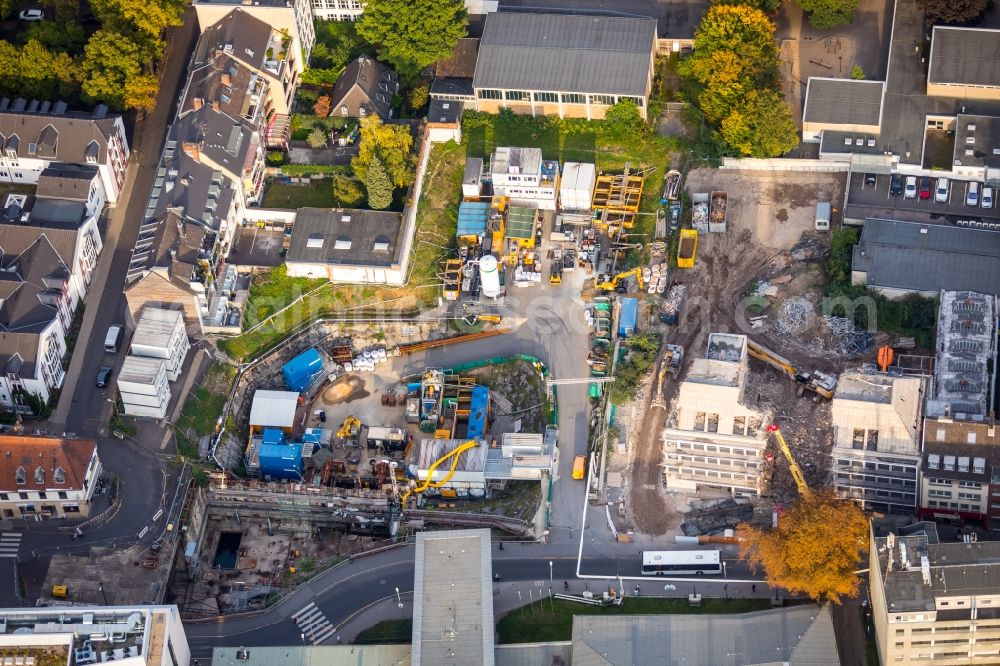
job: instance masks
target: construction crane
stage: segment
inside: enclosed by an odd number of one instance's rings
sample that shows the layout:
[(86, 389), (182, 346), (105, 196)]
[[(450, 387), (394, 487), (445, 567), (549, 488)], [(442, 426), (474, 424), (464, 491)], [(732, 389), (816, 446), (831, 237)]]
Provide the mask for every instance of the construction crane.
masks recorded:
[(807, 499), (811, 497), (812, 493), (805, 480), (803, 473), (801, 469), (795, 460), (789, 447), (781, 432), (779, 425), (773, 424), (767, 427), (767, 431), (773, 434), (781, 450), (789, 464), (790, 470), (800, 495)]
[(641, 268), (635, 268), (622, 272), (612, 277), (608, 275), (599, 275), (595, 280), (595, 289), (602, 291), (619, 291), (625, 293), (624, 282), (630, 277), (635, 276), (637, 281), (638, 289), (641, 291), (644, 287)]
[[(427, 474), (427, 478), (422, 485), (407, 490), (402, 496), (400, 500), (400, 505), (404, 508), (407, 498), (414, 493), (421, 493), (430, 488), (435, 488), (440, 487), (448, 483), (456, 471), (459, 459), (463, 453), (479, 445), (478, 440), (471, 440), (464, 443), (435, 461), (429, 468)], [(443, 479), (439, 481), (432, 481), (433, 475), (437, 467), (451, 457), (451, 465), (450, 469)]]
[(800, 371), (787, 359), (758, 343), (747, 339), (747, 349), (749, 355), (770, 365), (807, 389), (828, 399), (832, 398), (837, 382), (837, 377), (818, 371), (810, 373)]

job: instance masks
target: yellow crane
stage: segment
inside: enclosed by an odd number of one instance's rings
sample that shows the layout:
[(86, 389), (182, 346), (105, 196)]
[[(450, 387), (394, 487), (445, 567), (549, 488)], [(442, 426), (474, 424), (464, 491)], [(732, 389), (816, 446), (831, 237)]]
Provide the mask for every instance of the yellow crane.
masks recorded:
[[(479, 441), (471, 440), (464, 443), (435, 461), (428, 470), (427, 479), (419, 486), (406, 491), (402, 496), (399, 504), (404, 508), (407, 498), (414, 493), (421, 493), (430, 488), (436, 488), (445, 485), (452, 477), (455, 474), (461, 454), (479, 445)], [(441, 481), (432, 481), (433, 475), (437, 467), (449, 458), (452, 458), (450, 470)]]
[(641, 291), (644, 287), (641, 267), (637, 267), (620, 273), (612, 277), (605, 275), (599, 275), (595, 281), (595, 289), (602, 291), (614, 291), (619, 290), (620, 284), (625, 280), (632, 276), (636, 277), (638, 289)]
[(773, 424), (767, 427), (768, 432), (772, 433), (778, 443), (779, 447), (789, 463), (791, 473), (799, 492), (802, 497), (807, 499), (811, 497), (812, 493), (806, 482), (801, 469), (795, 460), (789, 447), (781, 432), (779, 425)]

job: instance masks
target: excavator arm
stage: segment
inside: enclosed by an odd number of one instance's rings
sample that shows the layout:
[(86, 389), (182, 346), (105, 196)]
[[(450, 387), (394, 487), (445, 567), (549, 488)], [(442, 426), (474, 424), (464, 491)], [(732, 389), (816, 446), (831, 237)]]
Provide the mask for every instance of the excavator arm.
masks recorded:
[(800, 467), (795, 460), (790, 449), (777, 424), (772, 424), (767, 427), (768, 432), (773, 434), (783, 454), (787, 459), (793, 479), (801, 496), (805, 498), (811, 497), (811, 491), (806, 482)]
[[(464, 443), (435, 461), (430, 467), (428, 471), (427, 478), (421, 485), (411, 489), (404, 493), (401, 499), (400, 504), (405, 507), (406, 501), (411, 494), (416, 493), (421, 493), (430, 488), (435, 488), (440, 487), (448, 483), (456, 471), (461, 454), (479, 445), (479, 441), (471, 440)], [(437, 467), (451, 457), (451, 465), (449, 471), (441, 481), (432, 481), (433, 475)]]

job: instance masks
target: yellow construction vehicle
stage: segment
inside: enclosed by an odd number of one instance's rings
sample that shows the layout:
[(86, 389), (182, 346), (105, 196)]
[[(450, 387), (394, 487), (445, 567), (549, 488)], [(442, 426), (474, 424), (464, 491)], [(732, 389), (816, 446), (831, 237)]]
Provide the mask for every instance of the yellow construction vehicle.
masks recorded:
[(359, 419), (352, 415), (349, 415), (344, 421), (337, 433), (337, 437), (343, 440), (351, 439), (357, 435), (362, 424)]
[(837, 382), (837, 377), (818, 371), (810, 373), (800, 371), (787, 359), (758, 343), (747, 339), (747, 349), (749, 355), (770, 365), (807, 389), (828, 399), (832, 398)]
[(768, 432), (773, 434), (781, 450), (789, 464), (791, 473), (799, 492), (802, 497), (807, 499), (811, 497), (811, 491), (806, 482), (800, 467), (795, 460), (789, 447), (780, 430), (779, 424), (772, 424), (767, 427)]
[(595, 289), (602, 291), (619, 291), (624, 293), (625, 289), (625, 281), (630, 277), (635, 276), (637, 282), (638, 290), (641, 291), (644, 287), (641, 268), (635, 268), (620, 273), (611, 278), (609, 275), (598, 275), (595, 281)]
[[(459, 460), (462, 454), (471, 449), (479, 445), (479, 441), (471, 440), (462, 444), (437, 460), (429, 467), (426, 480), (419, 486), (410, 489), (403, 494), (400, 501), (401, 506), (405, 507), (406, 500), (412, 493), (421, 493), (430, 488), (438, 488), (448, 483), (456, 471)], [(450, 458), (452, 459), (450, 469), (443, 479), (439, 481), (432, 481), (433, 476), (437, 467)]]

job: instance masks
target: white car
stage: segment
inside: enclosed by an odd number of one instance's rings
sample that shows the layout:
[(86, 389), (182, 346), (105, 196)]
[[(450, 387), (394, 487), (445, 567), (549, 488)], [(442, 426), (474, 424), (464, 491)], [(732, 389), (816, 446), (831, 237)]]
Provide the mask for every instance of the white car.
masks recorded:
[(44, 19), (44, 12), (40, 9), (28, 9), (20, 11), (19, 16), (20, 20), (27, 21), (40, 21)]
[(916, 198), (917, 194), (917, 178), (914, 176), (907, 176), (905, 181), (904, 196), (905, 198), (910, 199)]
[(994, 191), (992, 187), (984, 187), (982, 191), (981, 202), (981, 206), (984, 208), (992, 208), (994, 205)]
[(935, 194), (935, 201), (941, 203), (945, 203), (948, 201), (949, 189), (949, 179), (941, 177), (937, 179)]
[(976, 207), (979, 205), (980, 183), (973, 181), (968, 183), (966, 195), (966, 205), (970, 207)]

